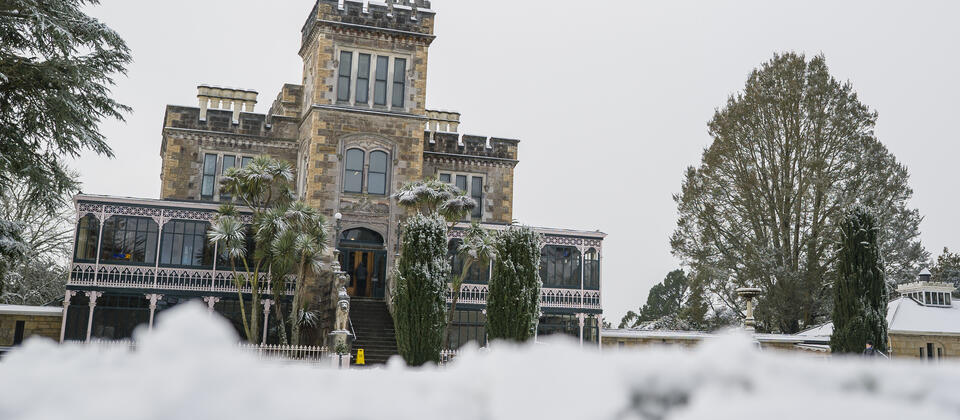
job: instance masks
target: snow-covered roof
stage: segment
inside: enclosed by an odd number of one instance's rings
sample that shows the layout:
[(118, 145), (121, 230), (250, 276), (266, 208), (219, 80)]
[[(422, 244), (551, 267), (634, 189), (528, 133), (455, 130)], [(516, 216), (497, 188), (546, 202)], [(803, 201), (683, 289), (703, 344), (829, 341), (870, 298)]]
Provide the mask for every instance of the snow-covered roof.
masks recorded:
[[(702, 340), (718, 337), (718, 335), (704, 332), (694, 331), (658, 330), (618, 329), (604, 329), (601, 334), (603, 337), (624, 338), (654, 339), (695, 340)], [(752, 335), (756, 341), (770, 343), (774, 342), (785, 343), (800, 343), (808, 340), (804, 337), (800, 337), (795, 335), (775, 334), (763, 334), (757, 333)]]
[[(945, 335), (960, 335), (960, 304), (954, 301), (950, 307), (940, 307), (924, 306), (910, 298), (902, 297), (889, 303), (887, 315), (888, 331), (892, 333)], [(817, 337), (830, 337), (833, 332), (833, 322), (806, 330), (797, 335), (810, 338)]]
[(924, 334), (939, 335), (960, 335), (960, 305), (955, 302), (949, 307), (936, 307), (924, 306), (910, 298), (901, 298), (891, 303), (888, 313), (888, 330), (892, 333)]
[(694, 331), (651, 330), (625, 329), (603, 329), (601, 333), (602, 337), (629, 338), (654, 338), (669, 339), (696, 340), (700, 340), (714, 337), (714, 335), (709, 333)]
[(0, 315), (17, 315), (40, 316), (62, 316), (62, 307), (34, 306), (12, 305), (0, 304)]

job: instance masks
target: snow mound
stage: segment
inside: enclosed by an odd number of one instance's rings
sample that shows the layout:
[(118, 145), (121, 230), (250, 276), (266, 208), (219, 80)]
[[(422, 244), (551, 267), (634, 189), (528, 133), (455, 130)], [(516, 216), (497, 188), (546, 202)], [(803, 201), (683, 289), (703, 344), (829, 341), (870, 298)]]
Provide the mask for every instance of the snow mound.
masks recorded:
[(960, 419), (960, 365), (835, 358), (828, 361), (792, 354), (758, 352), (745, 336), (729, 335), (711, 341), (692, 351), (669, 348), (626, 352), (581, 350), (575, 343), (561, 340), (542, 345), (515, 346), (499, 345), (490, 351), (466, 350), (456, 362), (444, 368), (409, 369), (394, 360), (386, 368), (346, 371), (260, 361), (235, 346), (238, 339), (224, 320), (208, 315), (202, 305), (190, 303), (162, 313), (153, 332), (137, 331), (138, 348), (61, 345), (34, 338), (0, 361), (0, 420), (91, 419), (375, 419), (617, 419), (777, 419), (856, 418), (889, 419), (921, 418), (926, 419)]

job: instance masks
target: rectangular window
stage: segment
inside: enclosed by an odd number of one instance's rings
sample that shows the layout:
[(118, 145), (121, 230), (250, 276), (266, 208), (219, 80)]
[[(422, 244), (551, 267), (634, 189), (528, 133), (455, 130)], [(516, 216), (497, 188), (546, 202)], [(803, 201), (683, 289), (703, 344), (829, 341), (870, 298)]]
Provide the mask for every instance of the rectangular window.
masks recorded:
[(393, 107), (404, 108), (405, 98), (406, 62), (406, 60), (401, 58), (396, 58), (394, 65), (393, 92), (392, 91), (393, 99)]
[(467, 176), (463, 175), (457, 175), (456, 178), (456, 182), (455, 186), (463, 192), (465, 193), (468, 192), (467, 187)]
[[(221, 175), (225, 175), (228, 170), (236, 166), (236, 156), (230, 155), (224, 155), (222, 159), (222, 164)], [(227, 192), (221, 191), (220, 196), (221, 201), (231, 201), (231, 195)]]
[(382, 56), (378, 56), (377, 59), (375, 74), (375, 81), (374, 104), (384, 106), (387, 104), (387, 82), (389, 66), (389, 57)]
[(241, 168), (245, 168), (246, 167), (252, 162), (253, 158), (251, 157), (243, 157), (241, 161)]
[(370, 54), (360, 54), (358, 58), (358, 68), (356, 88), (356, 104), (366, 104), (370, 98), (368, 96), (369, 86), (370, 66), (371, 58)]
[(337, 100), (341, 102), (349, 102), (350, 98), (350, 87), (352, 67), (352, 52), (346, 51), (342, 51), (340, 55), (338, 84), (337, 91)]
[(215, 154), (205, 154), (204, 161), (201, 189), (201, 199), (212, 199), (214, 195), (216, 176), (216, 169), (218, 156)]
[(475, 201), (477, 205), (472, 211), (472, 218), (478, 219), (482, 217), (483, 201), (483, 178), (474, 176), (476, 177), (472, 177), (472, 183), (470, 193), (471, 198)]
[(927, 343), (926, 348), (927, 359), (929, 360), (933, 360), (934, 356), (933, 348), (933, 344), (931, 343)]
[(22, 343), (24, 338), (25, 330), (25, 321), (21, 320), (17, 320), (15, 325), (15, 329), (13, 341), (13, 345), (18, 345)]
[(439, 174), (439, 180), (444, 183), (449, 184), (451, 181), (451, 175), (449, 174)]

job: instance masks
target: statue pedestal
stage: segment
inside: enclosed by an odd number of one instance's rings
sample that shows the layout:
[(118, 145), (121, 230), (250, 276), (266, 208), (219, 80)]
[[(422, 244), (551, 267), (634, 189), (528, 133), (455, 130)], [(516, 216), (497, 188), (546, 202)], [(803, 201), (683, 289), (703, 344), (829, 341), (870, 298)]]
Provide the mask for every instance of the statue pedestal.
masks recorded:
[[(332, 367), (339, 369), (349, 369), (351, 361), (351, 350), (354, 337), (349, 331), (341, 330), (332, 331), (328, 336), (328, 348), (331, 359)], [(338, 349), (344, 353), (338, 355)]]

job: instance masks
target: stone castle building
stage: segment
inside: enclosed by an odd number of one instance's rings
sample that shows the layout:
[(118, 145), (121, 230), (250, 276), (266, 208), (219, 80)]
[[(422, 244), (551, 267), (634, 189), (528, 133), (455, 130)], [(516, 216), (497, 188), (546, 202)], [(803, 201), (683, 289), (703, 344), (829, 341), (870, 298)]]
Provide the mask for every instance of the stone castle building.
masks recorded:
[[(205, 85), (197, 87), (198, 106), (167, 106), (163, 121), (159, 201), (87, 195), (77, 197), (78, 223), (74, 268), (68, 288), (65, 330), (66, 339), (115, 338), (127, 335), (134, 324), (151, 321), (155, 312), (185, 299), (200, 298), (229, 317), (236, 308), (229, 302), (236, 293), (203, 237), (218, 205), (232, 199), (219, 188), (220, 177), (231, 167), (243, 167), (259, 155), (290, 161), (296, 168), (297, 196), (333, 220), (340, 214), (334, 246), (340, 251), (340, 264), (351, 278), (349, 291), (365, 310), (384, 312), (376, 304), (389, 301), (392, 282), (390, 271), (398, 252), (399, 228), (404, 213), (390, 196), (406, 183), (434, 177), (459, 188), (480, 203), (470, 217), (495, 230), (512, 224), (514, 171), (519, 162), (519, 140), (459, 134), (460, 113), (426, 109), (428, 58), (436, 16), (428, 0), (347, 1), (318, 0), (304, 23), (299, 53), (304, 63), (300, 84), (284, 84), (265, 113), (255, 112), (260, 96), (254, 91)], [(604, 233), (540, 228), (548, 243), (543, 252), (543, 309), (541, 333), (564, 332), (599, 344), (600, 294), (600, 261)], [(462, 291), (455, 332), (458, 345), (473, 340), (483, 342), (483, 309), (489, 270), (477, 268)], [(316, 300), (330, 301), (331, 291), (319, 284)], [(451, 231), (451, 250), (455, 249), (460, 230)], [(451, 252), (452, 264), (463, 263)]]

